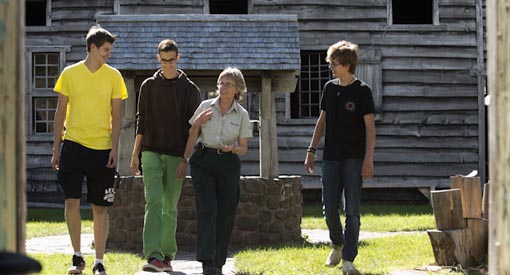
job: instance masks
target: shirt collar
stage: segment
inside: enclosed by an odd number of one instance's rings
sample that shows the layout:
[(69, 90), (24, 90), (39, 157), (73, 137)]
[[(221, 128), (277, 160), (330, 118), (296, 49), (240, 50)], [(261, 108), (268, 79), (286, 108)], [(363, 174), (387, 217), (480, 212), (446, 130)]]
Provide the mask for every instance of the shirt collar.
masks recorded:
[[(233, 110), (237, 113), (239, 110), (238, 111), (239, 106), (238, 101), (234, 99), (233, 103), (231, 107), (227, 112), (227, 113)], [(220, 97), (218, 96), (211, 101), (211, 106), (216, 106), (219, 110), (220, 106), (220, 101), (219, 103)]]

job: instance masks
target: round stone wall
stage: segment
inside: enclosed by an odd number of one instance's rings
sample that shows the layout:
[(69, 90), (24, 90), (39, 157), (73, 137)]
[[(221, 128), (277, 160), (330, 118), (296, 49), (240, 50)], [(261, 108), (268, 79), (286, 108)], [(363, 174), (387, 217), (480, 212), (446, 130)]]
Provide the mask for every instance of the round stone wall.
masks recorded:
[[(237, 211), (235, 226), (232, 234), (231, 247), (235, 249), (252, 246), (282, 244), (301, 240), (302, 195), (301, 190), (301, 178), (297, 176), (281, 176), (277, 179), (265, 179), (258, 177), (241, 177), (240, 182), (240, 201)], [(108, 240), (108, 248), (142, 251), (142, 236), (145, 204), (143, 182), (143, 177), (123, 177), (120, 185), (116, 192), (115, 204), (108, 210), (110, 225)], [(196, 220), (195, 197), (190, 178), (186, 178), (184, 182), (178, 207), (179, 211), (177, 233), (177, 242), (180, 248), (194, 248), (196, 243)]]

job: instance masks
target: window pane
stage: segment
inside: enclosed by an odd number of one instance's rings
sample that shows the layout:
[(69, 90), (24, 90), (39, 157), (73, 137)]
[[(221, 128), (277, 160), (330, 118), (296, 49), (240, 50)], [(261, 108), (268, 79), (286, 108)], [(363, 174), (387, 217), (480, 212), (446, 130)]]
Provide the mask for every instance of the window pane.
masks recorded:
[(58, 65), (59, 61), (59, 53), (48, 53), (48, 59), (47, 63), (49, 64)]
[(36, 133), (45, 133), (47, 132), (46, 123), (36, 123), (35, 130)]
[(48, 66), (48, 76), (54, 76), (58, 75), (58, 66)]
[(35, 88), (47, 88), (46, 85), (46, 79), (40, 78), (36, 78), (35, 81)]
[(35, 69), (35, 76), (43, 76), (43, 77), (47, 75), (47, 68), (45, 67), (40, 66), (36, 66)]
[(46, 55), (44, 54), (34, 54), (34, 59), (36, 64), (46, 64)]

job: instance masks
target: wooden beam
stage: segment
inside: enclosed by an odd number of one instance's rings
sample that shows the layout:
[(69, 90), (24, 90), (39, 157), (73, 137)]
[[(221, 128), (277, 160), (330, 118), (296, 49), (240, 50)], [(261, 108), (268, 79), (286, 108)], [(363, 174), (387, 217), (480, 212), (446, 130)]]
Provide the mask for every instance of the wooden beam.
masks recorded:
[(489, 274), (510, 274), (510, 235), (507, 230), (510, 226), (510, 205), (508, 201), (510, 186), (510, 158), (508, 158), (510, 151), (510, 118), (507, 113), (510, 108), (510, 65), (510, 13), (508, 1), (488, 0), (487, 5), (488, 55), (488, 86), (491, 97), (491, 102), (489, 108), (489, 157), (491, 182), (489, 206), (489, 257)]
[(276, 121), (275, 98), (274, 94), (272, 91), (271, 79), (269, 75), (265, 74), (262, 77), (262, 83), (261, 85), (262, 89), (260, 103), (260, 132), (259, 136), (260, 142), (260, 176), (263, 178), (277, 178), (279, 173), (278, 157), (277, 134)]
[(25, 72), (23, 58), (24, 53), (18, 49), (24, 49), (24, 31), (22, 27), (24, 23), (24, 1), (8, 0), (0, 2), (0, 48), (0, 158), (0, 205), (0, 250), (6, 250), (16, 252), (25, 252), (25, 238), (24, 223), (26, 219), (25, 178), (25, 136), (24, 129), (25, 125), (24, 110), (24, 88)]
[(135, 137), (136, 119), (137, 106), (136, 105), (136, 94), (134, 76), (129, 75), (125, 77), (125, 81), (128, 92), (128, 98), (123, 102), (122, 125), (122, 129), (120, 137), (119, 146), (119, 153), (118, 164), (117, 168), (119, 172), (122, 176), (126, 176), (130, 175), (130, 166), (131, 156), (134, 144)]

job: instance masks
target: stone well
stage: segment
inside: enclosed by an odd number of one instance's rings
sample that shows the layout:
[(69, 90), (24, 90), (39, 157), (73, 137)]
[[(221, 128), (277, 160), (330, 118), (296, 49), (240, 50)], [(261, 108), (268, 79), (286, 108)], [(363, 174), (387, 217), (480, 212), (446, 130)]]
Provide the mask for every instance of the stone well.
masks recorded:
[[(235, 225), (232, 236), (231, 249), (253, 246), (282, 244), (301, 240), (302, 195), (301, 190), (301, 178), (297, 176), (281, 176), (277, 179), (265, 179), (258, 177), (241, 177), (240, 182), (240, 201), (237, 213)], [(143, 182), (143, 177), (123, 177), (120, 185), (116, 192), (115, 204), (109, 208), (110, 229), (107, 248), (142, 251), (142, 236), (145, 204)], [(190, 178), (187, 178), (184, 182), (180, 200), (177, 233), (177, 242), (180, 248), (194, 248), (196, 243), (196, 220), (195, 197)]]

